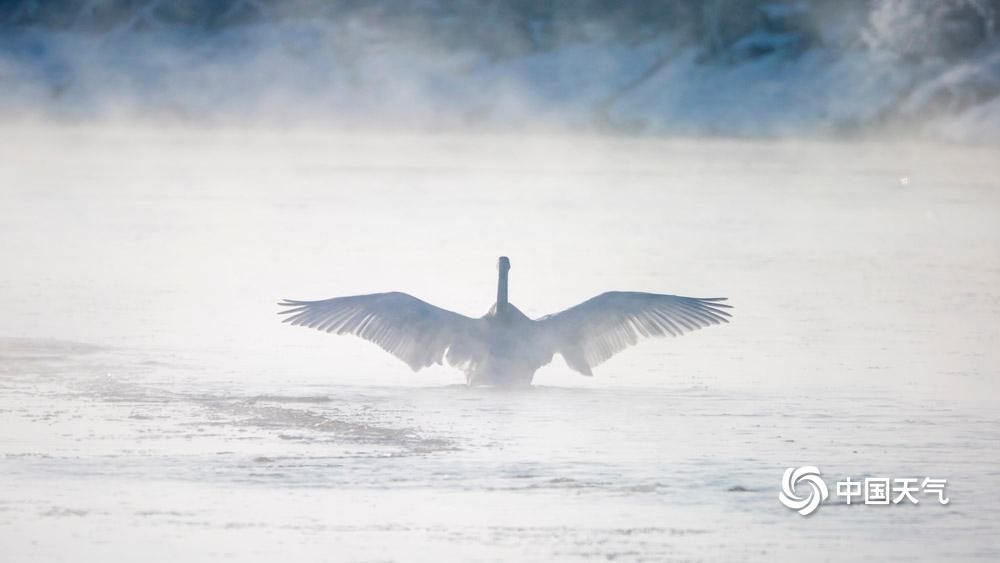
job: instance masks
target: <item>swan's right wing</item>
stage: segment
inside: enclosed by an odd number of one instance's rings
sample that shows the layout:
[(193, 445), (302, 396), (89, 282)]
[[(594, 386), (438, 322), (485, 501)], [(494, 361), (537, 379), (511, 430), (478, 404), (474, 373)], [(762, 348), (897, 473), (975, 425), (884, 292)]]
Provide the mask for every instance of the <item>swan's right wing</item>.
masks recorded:
[(478, 328), (474, 319), (432, 305), (405, 293), (392, 292), (388, 293), (341, 297), (318, 301), (304, 301), (284, 300), (278, 304), (289, 308), (278, 313), (289, 315), (282, 321), (337, 334), (353, 334), (374, 343), (403, 361), (415, 371), (436, 363), (441, 365), (444, 354), (450, 347), (463, 345), (475, 336)]
[(640, 337), (669, 335), (674, 336), (715, 324), (728, 322), (729, 313), (724, 310), (732, 307), (722, 302), (726, 298), (695, 298), (652, 293), (615, 291), (602, 294), (559, 313), (539, 319), (538, 323), (554, 351), (560, 353), (571, 368), (585, 375), (592, 375), (591, 369), (629, 346), (637, 343)]

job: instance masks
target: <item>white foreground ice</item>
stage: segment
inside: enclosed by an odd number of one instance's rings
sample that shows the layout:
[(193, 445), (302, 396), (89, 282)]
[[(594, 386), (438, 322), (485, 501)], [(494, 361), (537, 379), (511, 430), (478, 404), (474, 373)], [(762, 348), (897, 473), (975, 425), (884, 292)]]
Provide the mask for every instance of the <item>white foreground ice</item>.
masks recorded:
[[(348, 134), (252, 129), (205, 130), (24, 126), (5, 128), (0, 136), (0, 283), (5, 303), (0, 321), (0, 551), (5, 561), (349, 560), (758, 559), (996, 560), (1000, 555), (1000, 511), (993, 500), (1000, 482), (1000, 349), (1000, 166), (992, 149), (950, 146), (655, 140), (583, 137)], [(278, 298), (314, 298), (397, 289), (466, 314), (483, 314), (494, 298), (495, 258), (512, 257), (510, 300), (531, 317), (553, 312), (607, 289), (731, 297), (736, 322), (676, 338), (645, 342), (597, 368), (593, 380), (574, 375), (559, 360), (536, 375), (536, 388), (516, 392), (464, 388), (461, 373), (440, 367), (417, 374), (368, 343), (283, 326), (275, 313)], [(807, 519), (778, 504), (779, 481), (786, 466), (817, 465), (830, 484), (846, 476), (947, 477), (949, 506), (925, 496), (918, 505), (848, 506), (836, 496)]]

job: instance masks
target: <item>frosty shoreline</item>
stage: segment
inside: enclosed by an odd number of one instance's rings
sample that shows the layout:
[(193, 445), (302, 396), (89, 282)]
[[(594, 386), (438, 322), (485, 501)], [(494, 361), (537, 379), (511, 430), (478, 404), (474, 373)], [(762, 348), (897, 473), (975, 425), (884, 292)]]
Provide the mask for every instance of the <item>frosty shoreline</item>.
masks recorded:
[(63, 2), (41, 9), (33, 2), (16, 2), (0, 11), (0, 115), (12, 119), (25, 113), (72, 119), (162, 117), (200, 123), (286, 123), (457, 129), (465, 127), (542, 128), (669, 135), (732, 135), (750, 137), (877, 135), (1000, 144), (1000, 12), (982, 2), (677, 2), (653, 3), (652, 13), (633, 12), (627, 2), (605, 14), (597, 4), (569, 3), (561, 8), (506, 5), (493, 10), (468, 9), (445, 2), (420, 3), (405, 10), (378, 2), (337, 4), (222, 1), (181, 9), (151, 1), (130, 4), (117, 12), (93, 3)]

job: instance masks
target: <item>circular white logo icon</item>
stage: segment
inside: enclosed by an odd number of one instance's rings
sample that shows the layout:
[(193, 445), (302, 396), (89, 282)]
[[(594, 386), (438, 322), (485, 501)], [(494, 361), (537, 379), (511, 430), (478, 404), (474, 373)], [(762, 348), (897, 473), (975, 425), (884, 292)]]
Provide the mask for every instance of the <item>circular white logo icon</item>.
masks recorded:
[[(814, 466), (804, 466), (797, 468), (787, 468), (783, 476), (778, 500), (787, 508), (798, 511), (800, 515), (806, 516), (814, 512), (822, 502), (828, 498), (829, 494), (826, 483), (821, 478), (819, 469)], [(808, 485), (808, 494), (804, 496), (798, 495), (798, 486), (800, 482)]]

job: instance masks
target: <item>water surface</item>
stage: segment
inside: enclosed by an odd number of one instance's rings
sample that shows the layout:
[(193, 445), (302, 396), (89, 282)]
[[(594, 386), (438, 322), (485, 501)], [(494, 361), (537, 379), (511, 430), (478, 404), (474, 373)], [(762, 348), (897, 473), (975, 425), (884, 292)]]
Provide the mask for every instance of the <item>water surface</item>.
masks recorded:
[[(16, 561), (324, 558), (353, 559), (803, 559), (997, 559), (999, 512), (990, 498), (1000, 481), (998, 394), (1000, 287), (1000, 169), (989, 149), (899, 145), (385, 134), (36, 126), (9, 129), (0, 139), (0, 284), (6, 300), (0, 334), (0, 546)], [(733, 324), (639, 345), (580, 378), (558, 360), (538, 373), (535, 388), (519, 391), (465, 388), (461, 373), (440, 366), (417, 374), (370, 344), (279, 324), (276, 300), (400, 290), (468, 315), (484, 314), (495, 295), (495, 257), (512, 256), (511, 301), (532, 317), (550, 313), (612, 288), (731, 298), (736, 307)], [(837, 498), (806, 519), (778, 504), (779, 481), (785, 467), (818, 465), (830, 483), (845, 476), (948, 477), (950, 505), (847, 506)]]

